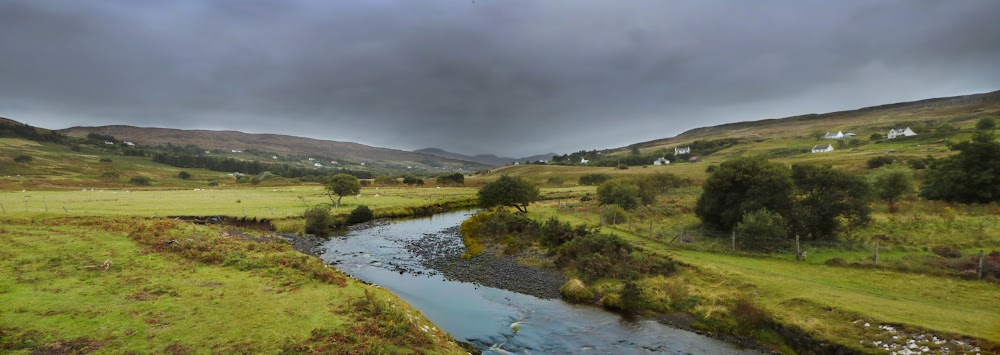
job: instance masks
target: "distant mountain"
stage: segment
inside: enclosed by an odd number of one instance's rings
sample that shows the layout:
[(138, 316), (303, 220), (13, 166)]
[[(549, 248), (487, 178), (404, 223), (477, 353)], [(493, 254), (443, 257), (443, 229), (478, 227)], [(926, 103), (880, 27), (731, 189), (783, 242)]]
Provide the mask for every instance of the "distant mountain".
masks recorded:
[(420, 153), (429, 154), (441, 157), (472, 162), (494, 166), (501, 166), (511, 164), (515, 161), (524, 162), (543, 160), (551, 160), (555, 153), (542, 154), (521, 158), (515, 158), (501, 157), (491, 154), (484, 154), (472, 156), (449, 152), (438, 148), (427, 148), (414, 151)]
[(327, 159), (356, 164), (363, 163), (391, 168), (416, 169), (458, 169), (475, 170), (487, 167), (482, 164), (429, 154), (369, 146), (356, 143), (325, 140), (274, 134), (252, 134), (234, 131), (190, 130), (113, 125), (93, 127), (74, 127), (61, 130), (63, 133), (82, 136), (92, 133), (110, 135), (119, 140), (132, 142), (142, 145), (193, 145), (206, 149), (217, 149), (228, 152), (234, 150), (264, 152), (304, 158)]

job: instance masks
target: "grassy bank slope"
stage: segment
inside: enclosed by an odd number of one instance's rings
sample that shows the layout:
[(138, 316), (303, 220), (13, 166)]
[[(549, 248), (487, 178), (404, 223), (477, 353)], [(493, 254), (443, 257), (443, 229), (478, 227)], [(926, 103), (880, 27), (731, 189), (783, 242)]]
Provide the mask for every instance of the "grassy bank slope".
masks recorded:
[[(416, 311), (385, 290), (344, 279), (343, 285), (321, 279), (289, 263), (308, 263), (282, 242), (241, 240), (219, 235), (217, 230), (164, 221), (92, 219), (28, 220), (4, 218), (0, 232), (0, 277), (0, 351), (20, 353), (82, 353), (97, 350), (119, 353), (137, 352), (144, 353), (225, 352), (272, 353), (284, 350), (411, 352), (415, 349), (435, 353), (462, 353), (439, 331), (422, 331), (433, 326)], [(213, 245), (211, 252), (226, 256), (223, 262), (206, 262), (207, 252), (197, 245)], [(169, 247), (151, 234), (178, 240)]]

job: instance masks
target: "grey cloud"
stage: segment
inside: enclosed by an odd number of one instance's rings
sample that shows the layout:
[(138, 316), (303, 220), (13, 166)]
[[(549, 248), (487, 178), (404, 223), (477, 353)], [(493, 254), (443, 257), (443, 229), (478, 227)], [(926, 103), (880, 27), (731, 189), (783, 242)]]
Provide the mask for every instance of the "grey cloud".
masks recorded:
[(459, 152), (515, 155), (609, 147), (668, 136), (708, 124), (844, 109), (904, 100), (996, 90), (1000, 77), (1000, 23), (992, 18), (1000, 11), (1000, 3), (992, 1), (938, 2), (934, 1), (748, 2), (580, 1), (476, 0), (388, 1), (89, 1), (9, 0), (0, 3), (0, 114), (51, 127), (90, 124), (125, 124), (283, 133), (401, 148), (439, 147)]

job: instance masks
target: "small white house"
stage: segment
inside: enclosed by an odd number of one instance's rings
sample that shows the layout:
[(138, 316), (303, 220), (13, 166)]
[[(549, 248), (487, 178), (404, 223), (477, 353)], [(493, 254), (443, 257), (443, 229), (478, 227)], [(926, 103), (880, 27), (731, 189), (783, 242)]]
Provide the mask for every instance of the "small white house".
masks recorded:
[(361, 162), (360, 165), (360, 166), (364, 166), (367, 164), (365, 162)]
[(136, 145), (132, 142), (128, 141), (124, 141), (123, 143), (128, 146), (134, 146)]
[(675, 151), (674, 154), (677, 155), (685, 154), (689, 154), (691, 153), (691, 149), (690, 146), (686, 146), (688, 147), (675, 147)]
[(309, 157), (311, 158), (306, 159), (309, 161), (314, 161), (317, 159), (313, 158)]
[(273, 156), (271, 158), (276, 160), (277, 159), (279, 158), (275, 155), (271, 155)]
[(104, 141), (104, 144), (107, 145), (114, 145), (114, 142), (108, 141)]
[(242, 153), (242, 150), (233, 149), (232, 151), (231, 149), (231, 153)]
[(513, 165), (519, 165), (521, 164), (517, 161), (515, 161), (514, 160)]
[(314, 167), (323, 167), (323, 165), (319, 163), (314, 163)]
[(588, 164), (589, 162), (590, 161), (584, 158), (581, 158), (580, 164)]
[(334, 160), (333, 159), (330, 163), (334, 165), (339, 165), (339, 162), (338, 162)]
[(670, 161), (666, 159), (664, 158), (666, 157), (660, 157), (653, 162), (654, 165), (669, 165), (670, 163)]
[(824, 139), (842, 139), (845, 137), (842, 131), (837, 131), (839, 132), (833, 133), (827, 132), (824, 137)]
[(904, 128), (906, 129), (890, 129), (890, 130), (887, 136), (888, 139), (893, 139), (898, 137), (907, 136), (913, 136), (917, 135), (916, 133), (912, 131), (909, 127)]
[(811, 151), (811, 153), (821, 153), (830, 152), (834, 151), (834, 146), (833, 148), (832, 144), (829, 144), (825, 146), (814, 146)]

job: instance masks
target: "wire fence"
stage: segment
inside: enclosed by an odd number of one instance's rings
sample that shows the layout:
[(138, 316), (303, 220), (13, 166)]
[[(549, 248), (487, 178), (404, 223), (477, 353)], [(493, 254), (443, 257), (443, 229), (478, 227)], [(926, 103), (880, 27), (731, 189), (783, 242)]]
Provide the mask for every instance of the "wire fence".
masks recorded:
[[(937, 258), (925, 251), (903, 248), (876, 239), (868, 243), (828, 240), (808, 240), (795, 236), (780, 238), (701, 228), (682, 229), (664, 228), (657, 226), (651, 221), (634, 220), (630, 218), (624, 221), (609, 220), (601, 222), (602, 227), (631, 233), (655, 243), (673, 248), (743, 256), (764, 256), (777, 257), (786, 256), (802, 262), (809, 261), (815, 263), (820, 260), (810, 259), (810, 255), (818, 256), (822, 255), (826, 264), (837, 266), (852, 266), (895, 269), (903, 271), (930, 272), (930, 273), (976, 279), (983, 279), (992, 275), (994, 279), (1000, 276), (1000, 256), (996, 252), (987, 254), (983, 249), (975, 255), (965, 255)], [(887, 251), (891, 258), (886, 258)], [(851, 259), (846, 261), (841, 256)]]

